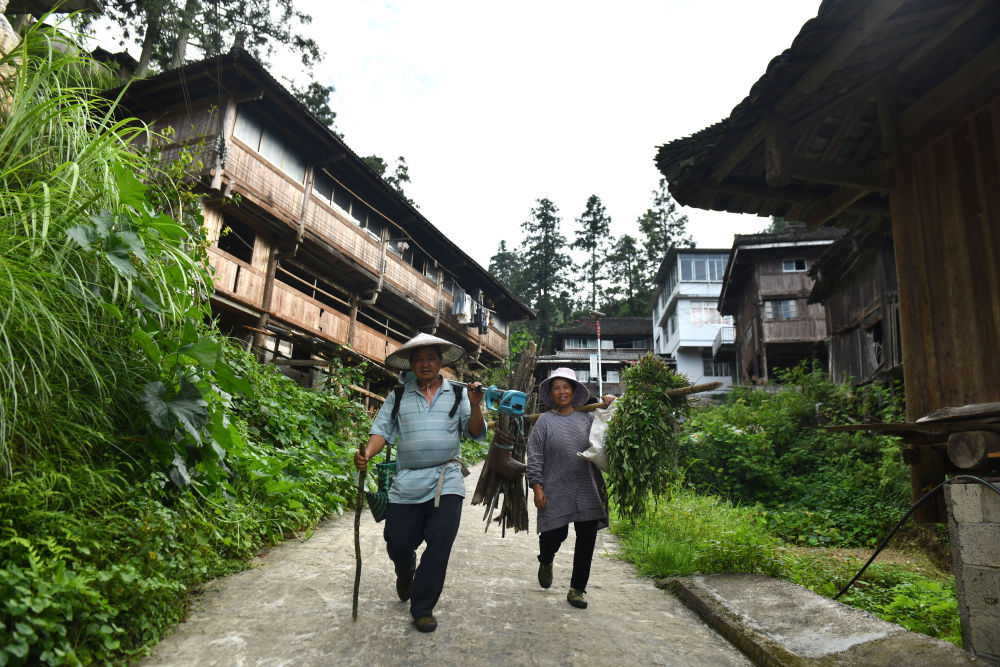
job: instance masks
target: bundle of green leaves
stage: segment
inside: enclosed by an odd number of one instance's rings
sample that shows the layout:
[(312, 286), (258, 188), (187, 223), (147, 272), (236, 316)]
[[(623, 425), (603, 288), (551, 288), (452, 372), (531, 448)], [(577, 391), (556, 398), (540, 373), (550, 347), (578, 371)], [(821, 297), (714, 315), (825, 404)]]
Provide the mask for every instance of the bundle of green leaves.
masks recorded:
[(615, 414), (609, 422), (605, 441), (608, 457), (606, 477), (611, 499), (623, 517), (633, 522), (644, 514), (651, 495), (666, 493), (678, 476), (679, 421), (688, 411), (687, 396), (666, 396), (668, 390), (689, 385), (687, 379), (673, 372), (662, 360), (650, 353), (624, 372), (625, 392), (616, 402)]

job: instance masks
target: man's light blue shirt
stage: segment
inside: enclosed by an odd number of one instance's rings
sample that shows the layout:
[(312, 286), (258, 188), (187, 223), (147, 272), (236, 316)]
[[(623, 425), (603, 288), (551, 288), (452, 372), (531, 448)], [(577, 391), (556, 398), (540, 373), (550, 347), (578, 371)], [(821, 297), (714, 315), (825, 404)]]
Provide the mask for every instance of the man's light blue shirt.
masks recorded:
[(478, 441), (485, 440), (487, 433), (485, 423), (479, 435), (473, 437), (467, 429), (472, 410), (465, 390), (455, 416), (448, 416), (454, 404), (454, 386), (445, 379), (430, 404), (420, 392), (414, 379), (405, 384), (397, 417), (398, 425), (391, 415), (395, 401), (395, 392), (390, 393), (372, 424), (370, 435), (379, 435), (391, 443), (397, 439), (395, 450), (398, 471), (389, 490), (389, 503), (415, 504), (433, 500), (442, 464), (446, 466), (442, 494), (465, 496), (465, 485), (459, 464), (450, 460), (461, 456), (460, 441), (463, 436)]

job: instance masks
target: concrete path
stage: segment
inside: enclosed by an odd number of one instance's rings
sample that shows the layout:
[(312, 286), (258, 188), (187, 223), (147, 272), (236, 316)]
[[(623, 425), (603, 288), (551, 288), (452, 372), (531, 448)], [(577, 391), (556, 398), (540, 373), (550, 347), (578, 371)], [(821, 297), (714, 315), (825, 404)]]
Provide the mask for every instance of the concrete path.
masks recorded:
[[(559, 665), (568, 664), (749, 665), (745, 657), (706, 625), (673, 596), (654, 587), (650, 580), (637, 578), (632, 566), (612, 556), (618, 550), (612, 533), (600, 530), (588, 595), (590, 606), (585, 610), (572, 609), (566, 601), (572, 558), (573, 530), (555, 560), (555, 583), (548, 591), (538, 587), (534, 510), (530, 515), (532, 530), (502, 537), (494, 524), (484, 533), (483, 507), (466, 505), (450, 564), (446, 586), (435, 612), (440, 625), (435, 633), (423, 635), (412, 628), (407, 604), (397, 600), (392, 567), (385, 553), (379, 525), (365, 509), (361, 527), (363, 567), (357, 623), (350, 620), (354, 574), (353, 512), (324, 523), (308, 541), (283, 543), (256, 562), (256, 568), (209, 584), (187, 620), (157, 646), (145, 665), (325, 665), (359, 663), (374, 665)], [(465, 481), (470, 496), (476, 485), (479, 465)]]

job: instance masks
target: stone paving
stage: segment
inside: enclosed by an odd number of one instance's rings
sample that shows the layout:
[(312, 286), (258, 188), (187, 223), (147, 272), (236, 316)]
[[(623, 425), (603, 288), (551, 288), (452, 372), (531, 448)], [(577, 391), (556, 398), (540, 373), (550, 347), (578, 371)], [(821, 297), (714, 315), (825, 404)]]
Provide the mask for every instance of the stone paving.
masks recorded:
[[(363, 566), (357, 623), (350, 620), (354, 575), (353, 512), (323, 523), (308, 540), (285, 542), (257, 560), (253, 569), (211, 583), (194, 603), (190, 617), (160, 643), (143, 665), (321, 665), (361, 663), (372, 665), (561, 665), (565, 664), (748, 665), (748, 660), (673, 596), (654, 587), (651, 580), (637, 577), (631, 565), (614, 557), (617, 548), (613, 534), (600, 530), (588, 595), (590, 606), (585, 610), (574, 609), (566, 601), (572, 558), (573, 531), (555, 560), (555, 584), (546, 591), (537, 585), (537, 539), (534, 532), (501, 535), (495, 524), (484, 533), (483, 507), (465, 504), (462, 524), (452, 555), (446, 587), (435, 612), (440, 627), (432, 634), (421, 634), (411, 625), (407, 604), (397, 600), (391, 563), (385, 554), (380, 528), (365, 509), (361, 527)], [(465, 481), (470, 496), (476, 485), (479, 465)]]

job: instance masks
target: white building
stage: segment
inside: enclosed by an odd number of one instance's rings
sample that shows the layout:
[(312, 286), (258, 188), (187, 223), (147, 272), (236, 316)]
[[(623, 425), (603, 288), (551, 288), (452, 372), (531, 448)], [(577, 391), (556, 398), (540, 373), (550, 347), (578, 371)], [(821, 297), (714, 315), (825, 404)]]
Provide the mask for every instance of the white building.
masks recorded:
[(673, 248), (666, 254), (655, 277), (653, 316), (654, 352), (665, 357), (676, 366), (677, 372), (686, 376), (692, 384), (719, 381), (723, 382), (723, 392), (733, 385), (735, 347), (733, 322), (731, 317), (719, 314), (718, 302), (729, 254), (729, 249), (683, 249)]

